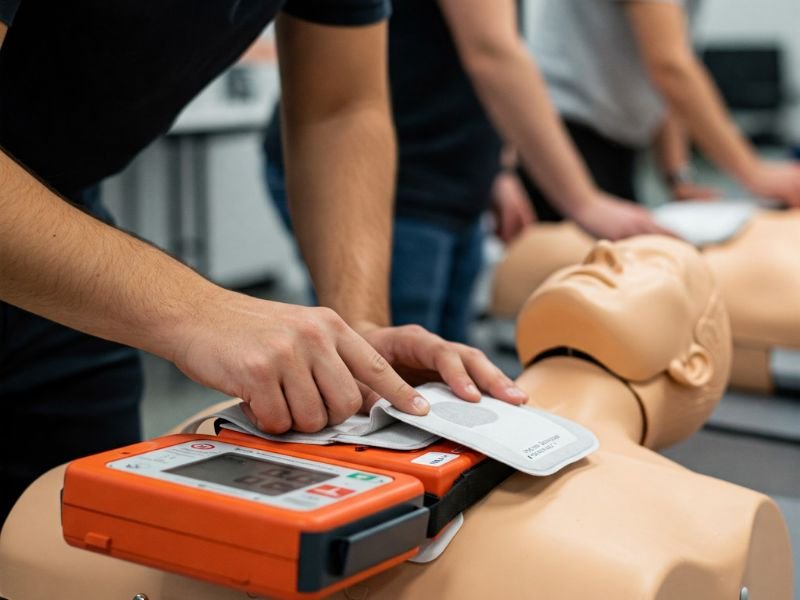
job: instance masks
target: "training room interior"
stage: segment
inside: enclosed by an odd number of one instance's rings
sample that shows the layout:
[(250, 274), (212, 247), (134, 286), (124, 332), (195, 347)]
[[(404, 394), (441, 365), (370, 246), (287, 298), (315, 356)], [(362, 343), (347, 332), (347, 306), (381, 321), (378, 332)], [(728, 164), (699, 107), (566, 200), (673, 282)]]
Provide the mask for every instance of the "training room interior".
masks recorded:
[[(211, 83), (183, 112), (167, 135), (157, 139), (121, 173), (103, 182), (101, 194), (121, 227), (159, 246), (220, 285), (270, 300), (308, 305), (308, 275), (267, 193), (263, 171), (263, 133), (280, 90), (273, 33), (270, 27), (235, 66)], [(800, 4), (797, 0), (704, 0), (693, 31), (694, 46), (704, 57), (723, 92), (737, 123), (756, 145), (760, 155), (770, 158), (800, 157)], [(776, 349), (769, 359), (782, 378), (778, 390), (767, 394), (729, 388), (703, 428), (686, 440), (660, 452), (691, 470), (762, 492), (777, 501), (787, 525), (793, 548), (795, 598), (800, 599), (800, 349)], [(192, 382), (172, 364), (156, 356), (144, 354), (145, 390), (142, 412), (144, 438), (158, 437), (200, 410), (227, 399), (225, 395)], [(490, 314), (494, 267), (501, 262), (505, 251), (499, 239), (490, 237), (484, 245), (484, 267), (476, 287), (477, 317), (470, 327), (471, 340), (512, 379), (521, 373), (514, 345), (514, 320)], [(691, 160), (698, 182), (722, 189), (726, 199), (748, 199), (749, 195), (696, 153)], [(647, 205), (658, 207), (669, 199), (650, 156), (638, 163), (637, 175)], [(545, 0), (522, 0), (523, 29), (529, 41), (535, 33)], [(735, 93), (737, 86), (766, 85), (768, 101), (751, 103)], [(774, 73), (764, 79), (764, 70), (778, 65)], [(785, 300), (798, 304), (799, 298)]]
[[(306, 277), (293, 247), (267, 197), (261, 174), (261, 132), (279, 90), (271, 34), (268, 30), (252, 54), (214, 83), (188, 107), (167, 137), (156, 142), (123, 173), (104, 184), (103, 193), (123, 226), (166, 248), (218, 282), (268, 298), (291, 302), (306, 302)], [(729, 390), (704, 429), (685, 442), (667, 450), (665, 454), (689, 468), (761, 491), (777, 499), (789, 526), (795, 549), (795, 588), (800, 587), (800, 400), (790, 394), (766, 396)], [(759, 148), (766, 156), (786, 155), (788, 145), (800, 139), (800, 37), (796, 35), (800, 6), (793, 0), (772, 0), (756, 3), (739, 0), (706, 0), (693, 33), (697, 49), (742, 50), (765, 47), (780, 52), (783, 67), (780, 84), (784, 90), (781, 105), (768, 109), (734, 111), (744, 130), (765, 138)], [(151, 356), (146, 358), (146, 391), (143, 408), (144, 435), (157, 436), (195, 412), (225, 397), (191, 382), (168, 363)], [(513, 349), (512, 325), (485, 317), (473, 324), (474, 341), (512, 377), (520, 371)], [(700, 158), (694, 158), (699, 181), (720, 187), (734, 199), (745, 193)], [(667, 197), (651, 166), (643, 161), (640, 176), (647, 192), (646, 201), (656, 206)], [(486, 247), (487, 267), (480, 284), (480, 302), (487, 306), (491, 282), (491, 266), (502, 254), (502, 245), (492, 240)], [(527, 1), (522, 5), (527, 35), (535, 30), (543, 0)], [(778, 359), (800, 380), (800, 353), (787, 353)], [(176, 202), (161, 202), (169, 196)]]

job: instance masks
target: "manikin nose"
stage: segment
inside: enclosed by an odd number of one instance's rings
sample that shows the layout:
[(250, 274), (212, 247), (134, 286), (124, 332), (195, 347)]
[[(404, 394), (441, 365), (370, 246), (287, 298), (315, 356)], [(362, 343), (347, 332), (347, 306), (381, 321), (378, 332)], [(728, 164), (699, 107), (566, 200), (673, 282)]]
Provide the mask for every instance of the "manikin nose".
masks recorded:
[(595, 264), (599, 263), (608, 267), (615, 272), (622, 272), (622, 262), (618, 252), (614, 244), (606, 240), (599, 240), (596, 244), (584, 262), (584, 264)]

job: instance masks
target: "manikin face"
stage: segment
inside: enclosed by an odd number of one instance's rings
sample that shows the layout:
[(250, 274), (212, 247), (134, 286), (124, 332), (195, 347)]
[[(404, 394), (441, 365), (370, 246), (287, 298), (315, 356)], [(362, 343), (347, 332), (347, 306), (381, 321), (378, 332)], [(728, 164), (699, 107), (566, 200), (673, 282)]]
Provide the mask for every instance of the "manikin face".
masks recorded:
[(661, 236), (642, 236), (616, 243), (599, 241), (581, 263), (555, 272), (531, 297), (518, 322), (519, 344), (521, 358), (525, 364), (542, 352), (559, 347), (574, 348), (590, 355), (617, 374), (630, 381), (644, 381), (666, 370), (672, 360), (683, 356), (692, 345), (694, 329), (708, 302), (713, 289), (713, 281), (705, 264), (697, 251), (684, 242)]

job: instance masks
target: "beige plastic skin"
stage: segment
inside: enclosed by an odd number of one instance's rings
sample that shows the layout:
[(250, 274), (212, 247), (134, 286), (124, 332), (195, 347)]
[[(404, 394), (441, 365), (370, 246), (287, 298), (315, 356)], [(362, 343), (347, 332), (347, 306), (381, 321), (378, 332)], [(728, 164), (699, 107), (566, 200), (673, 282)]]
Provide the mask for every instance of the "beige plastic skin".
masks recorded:
[[(800, 320), (797, 316), (795, 304), (786, 299), (800, 297), (800, 253), (791, 251), (800, 233), (800, 210), (784, 211), (762, 211), (756, 214), (736, 237), (723, 244), (703, 248), (703, 252), (721, 289), (722, 297), (730, 315), (734, 341), (734, 363), (730, 383), (737, 387), (763, 392), (773, 391), (768, 362), (770, 349), (776, 347), (800, 349)], [(556, 270), (573, 263), (586, 254), (594, 241), (571, 223), (545, 224), (533, 226), (511, 246), (495, 274), (491, 312), (496, 316), (515, 317), (530, 294)]]
[[(645, 383), (633, 384), (586, 360), (563, 355), (547, 358), (527, 367), (518, 382), (536, 401), (536, 405), (579, 421), (597, 433), (602, 450), (548, 479), (514, 475), (466, 514), (466, 523), (444, 555), (429, 565), (404, 564), (341, 593), (338, 598), (362, 599), (431, 598), (454, 599), (512, 598), (678, 600), (689, 598), (735, 600), (746, 586), (752, 599), (790, 600), (791, 596), (791, 557), (786, 527), (776, 505), (762, 494), (691, 472), (639, 445), (643, 439), (653, 447), (695, 431), (720, 393), (709, 402), (708, 392), (727, 376), (729, 359), (725, 317), (703, 263), (694, 251), (680, 248), (681, 260), (665, 263), (647, 257), (648, 268), (661, 268), (655, 277), (671, 281), (652, 288), (652, 299), (666, 313), (642, 330), (639, 352), (653, 356), (630, 356), (637, 369), (650, 367), (661, 353), (649, 347), (667, 344), (676, 350)], [(126, 598), (144, 592), (152, 599), (244, 599), (246, 595), (67, 547), (61, 539), (58, 523), (58, 495), (63, 467), (40, 478), (17, 504), (0, 538), (0, 593), (13, 600), (53, 596), (61, 599)], [(617, 308), (604, 312), (587, 300), (585, 307), (610, 328), (620, 311), (631, 310), (641, 299), (626, 307), (625, 303), (639, 285), (635, 256), (657, 255), (678, 242), (651, 237), (640, 239), (634, 248), (602, 247), (593, 260), (608, 260), (608, 251), (628, 252), (633, 277), (615, 273)], [(521, 316), (520, 350), (533, 347), (538, 332), (559, 317), (559, 303), (547, 301), (545, 311), (534, 297)], [(579, 274), (576, 281), (553, 280), (546, 292), (575, 303), (575, 287), (595, 284)], [(665, 322), (678, 305), (685, 320)], [(616, 359), (599, 352), (593, 358), (606, 365)], [(705, 355), (702, 361), (687, 360), (692, 355)]]

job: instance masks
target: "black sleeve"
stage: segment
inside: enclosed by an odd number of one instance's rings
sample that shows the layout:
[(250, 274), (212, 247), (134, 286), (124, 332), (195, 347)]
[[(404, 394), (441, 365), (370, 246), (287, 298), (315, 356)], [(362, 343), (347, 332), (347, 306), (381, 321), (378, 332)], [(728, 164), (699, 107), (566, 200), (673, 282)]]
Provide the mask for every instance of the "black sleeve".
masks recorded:
[(391, 0), (287, 0), (283, 8), (286, 13), (297, 18), (324, 25), (348, 26), (369, 25), (387, 19), (391, 12)]
[(10, 25), (12, 22), (18, 7), (21, 0), (0, 0), (0, 22)]

